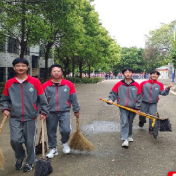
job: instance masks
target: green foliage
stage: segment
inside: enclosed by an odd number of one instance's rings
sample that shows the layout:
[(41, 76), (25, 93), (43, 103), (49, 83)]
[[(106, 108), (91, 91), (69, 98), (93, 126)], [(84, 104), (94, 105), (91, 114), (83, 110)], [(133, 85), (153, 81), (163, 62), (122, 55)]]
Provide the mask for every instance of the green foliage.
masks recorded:
[(171, 59), (175, 69), (176, 67), (176, 41), (173, 41), (173, 43), (172, 47), (170, 51), (170, 59)]
[(15, 4), (10, 0), (8, 2), (4, 0), (0, 0), (0, 9), (2, 9), (2, 14), (0, 15), (1, 25), (1, 36), (6, 35), (10, 36), (18, 40), (21, 50), (20, 56), (23, 58), (25, 46), (40, 45), (44, 48), (45, 70), (45, 75), (47, 75), (49, 53), (51, 53), (52, 49), (55, 49), (55, 62), (62, 64), (65, 71), (65, 75), (72, 71), (74, 74), (74, 70), (79, 70), (80, 74), (83, 70), (87, 70), (90, 72), (96, 69), (100, 69), (108, 72), (120, 60), (120, 47), (115, 40), (111, 38), (106, 30), (99, 21), (99, 16), (98, 14), (88, 0), (52, 0), (48, 1), (42, 0), (37, 2), (26, 0), (19, 1)]
[[(102, 78), (100, 77), (87, 78), (87, 77), (82, 78), (76, 77), (67, 77), (63, 78), (66, 79), (70, 81), (75, 84), (78, 83), (87, 83), (85, 84), (90, 83), (97, 83), (102, 81)], [(42, 84), (47, 81), (44, 81), (46, 80), (41, 79), (40, 80)]]
[(130, 67), (135, 73), (142, 73), (145, 69), (145, 62), (143, 56), (143, 49), (139, 49), (135, 47), (127, 48), (125, 47), (121, 49), (121, 58), (118, 62), (116, 66), (113, 68), (113, 72), (115, 75), (120, 72), (121, 72), (122, 69), (126, 67)]
[(167, 65), (169, 61), (170, 62), (171, 62), (170, 55), (170, 50), (172, 45), (173, 33), (172, 29), (173, 27), (173, 23), (169, 23), (171, 24), (164, 24), (158, 29), (151, 31), (150, 31), (148, 36), (146, 36), (146, 44), (144, 52), (144, 58), (146, 61), (147, 66), (146, 70), (149, 70), (154, 69), (160, 66)]
[(87, 77), (82, 78), (74, 77), (66, 77), (65, 79), (69, 80), (70, 81), (75, 84), (76, 83), (86, 83), (84, 84), (89, 83), (97, 83), (102, 81), (102, 78), (100, 77), (87, 78)]

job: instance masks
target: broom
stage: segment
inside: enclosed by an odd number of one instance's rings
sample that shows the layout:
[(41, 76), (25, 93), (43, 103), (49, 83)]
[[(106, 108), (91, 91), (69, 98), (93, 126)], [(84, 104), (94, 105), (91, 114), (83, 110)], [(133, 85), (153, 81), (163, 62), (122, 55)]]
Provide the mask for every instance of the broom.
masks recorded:
[(97, 149), (82, 135), (79, 127), (79, 118), (76, 118), (76, 131), (73, 135), (70, 141), (70, 145), (69, 143), (71, 149), (83, 151), (84, 150), (88, 151), (95, 150)]
[(45, 154), (44, 141), (44, 121), (42, 118), (42, 158), (37, 160), (35, 169), (34, 176), (46, 176), (53, 172), (53, 167), (52, 169), (51, 162), (48, 160), (50, 159), (45, 158)]
[[(0, 170), (3, 170), (4, 168), (4, 157), (1, 147), (0, 149)], [(0, 126), (0, 135), (2, 132), (4, 124), (8, 117), (9, 116), (4, 116), (2, 122)]]
[[(158, 130), (161, 131), (172, 131), (171, 124), (170, 125), (170, 120), (167, 118), (162, 118), (148, 114), (147, 114), (143, 112), (138, 111), (124, 106), (114, 103), (111, 103), (114, 105), (119, 107), (130, 111), (146, 117), (153, 120), (152, 126), (153, 128), (154, 133), (153, 134), (154, 138), (156, 139), (158, 134)], [(107, 100), (100, 98), (100, 100), (105, 101), (103, 102), (110, 103)]]

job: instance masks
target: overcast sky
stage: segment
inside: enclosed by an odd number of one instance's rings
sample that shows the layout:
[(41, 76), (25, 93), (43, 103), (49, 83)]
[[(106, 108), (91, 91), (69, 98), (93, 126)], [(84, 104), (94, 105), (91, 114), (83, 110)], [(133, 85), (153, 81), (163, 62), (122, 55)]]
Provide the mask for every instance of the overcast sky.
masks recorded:
[(176, 0), (94, 0), (93, 4), (95, 5), (95, 9), (99, 14), (99, 18), (103, 25), (110, 34), (111, 36), (115, 38), (118, 43), (122, 47), (130, 47), (134, 46), (143, 48), (145, 45), (145, 36), (150, 30), (154, 30), (160, 27), (162, 22), (168, 24), (176, 19)]

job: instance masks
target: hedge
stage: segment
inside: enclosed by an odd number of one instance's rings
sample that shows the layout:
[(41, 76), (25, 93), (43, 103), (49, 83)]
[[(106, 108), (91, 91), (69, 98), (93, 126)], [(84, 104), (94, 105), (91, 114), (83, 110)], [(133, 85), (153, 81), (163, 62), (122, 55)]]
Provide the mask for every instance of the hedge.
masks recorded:
[[(88, 83), (97, 83), (102, 81), (102, 78), (100, 77), (87, 78), (87, 77), (82, 78), (74, 77), (66, 77), (65, 79), (69, 80), (70, 81), (74, 84), (83, 83), (87, 84)], [(6, 82), (0, 82), (0, 97), (2, 95), (5, 83)], [(43, 82), (45, 81), (41, 80), (40, 79), (41, 83), (45, 83)]]

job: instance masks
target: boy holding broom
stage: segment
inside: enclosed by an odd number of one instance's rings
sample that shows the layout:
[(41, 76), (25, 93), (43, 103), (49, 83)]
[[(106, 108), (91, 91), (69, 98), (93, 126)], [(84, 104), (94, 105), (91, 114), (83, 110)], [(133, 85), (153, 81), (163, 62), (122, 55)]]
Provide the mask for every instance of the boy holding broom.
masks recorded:
[[(169, 94), (170, 89), (172, 86), (171, 82), (164, 90), (164, 88), (163, 84), (157, 81), (158, 78), (160, 74), (157, 70), (154, 70), (150, 72), (150, 79), (146, 81), (144, 81), (140, 84), (142, 95), (142, 100), (141, 111), (146, 113), (148, 114), (155, 115), (155, 114), (157, 111), (157, 104), (159, 99), (159, 95), (161, 95), (165, 96)], [(143, 127), (146, 122), (146, 117), (142, 116), (139, 116), (139, 127)], [(149, 119), (149, 134), (153, 134), (152, 124), (153, 120), (151, 119)]]
[[(49, 106), (46, 99), (42, 86), (39, 80), (27, 74), (28, 66), (29, 64), (27, 60), (22, 58), (16, 58), (12, 63), (14, 69), (16, 73), (15, 77), (7, 81), (1, 98), (1, 109), (3, 113), (3, 116), (10, 116), (10, 131), (11, 145), (15, 153), (16, 162), (15, 165), (16, 169), (19, 170), (23, 168), (23, 171), (26, 172), (31, 171), (35, 160), (35, 146), (36, 124), (36, 119), (39, 113), (38, 107), (40, 106), (41, 113), (40, 118), (45, 120), (46, 116), (49, 112)], [(27, 153), (27, 157), (26, 162), (23, 167), (23, 159), (25, 158), (25, 151), (23, 147), (23, 143), (25, 144)]]
[[(125, 78), (114, 85), (111, 92), (110, 92), (108, 100), (111, 105), (113, 102), (113, 101), (117, 100), (117, 103), (123, 106), (130, 107), (128, 108), (133, 108), (137, 110), (139, 110), (141, 105), (141, 90), (139, 84), (132, 79), (132, 75), (133, 73), (132, 69), (128, 68), (126, 68), (122, 70), (122, 73)], [(122, 147), (126, 147), (126, 149), (129, 145), (130, 144), (128, 143), (133, 141), (132, 134), (132, 130), (133, 120), (135, 116), (135, 113), (129, 111), (124, 109), (120, 108), (120, 125), (121, 139), (123, 140)]]
[(70, 116), (71, 104), (73, 107), (74, 114), (78, 119), (79, 117), (79, 113), (80, 107), (77, 98), (76, 92), (73, 84), (69, 81), (62, 78), (63, 73), (63, 69), (61, 65), (57, 64), (53, 64), (50, 68), (50, 73), (52, 77), (51, 79), (43, 84), (43, 88), (45, 92), (47, 98), (50, 98), (49, 104), (50, 106), (50, 110), (49, 108), (50, 113), (46, 121), (47, 128), (48, 142), (48, 143), (50, 150), (46, 157), (51, 158), (52, 158), (56, 155), (58, 155), (58, 152), (56, 148), (57, 144), (57, 132), (58, 122), (59, 124), (59, 128), (61, 136), (61, 141), (63, 148), (62, 152), (66, 154), (70, 153), (70, 148), (67, 143), (69, 139), (71, 129), (70, 120)]

